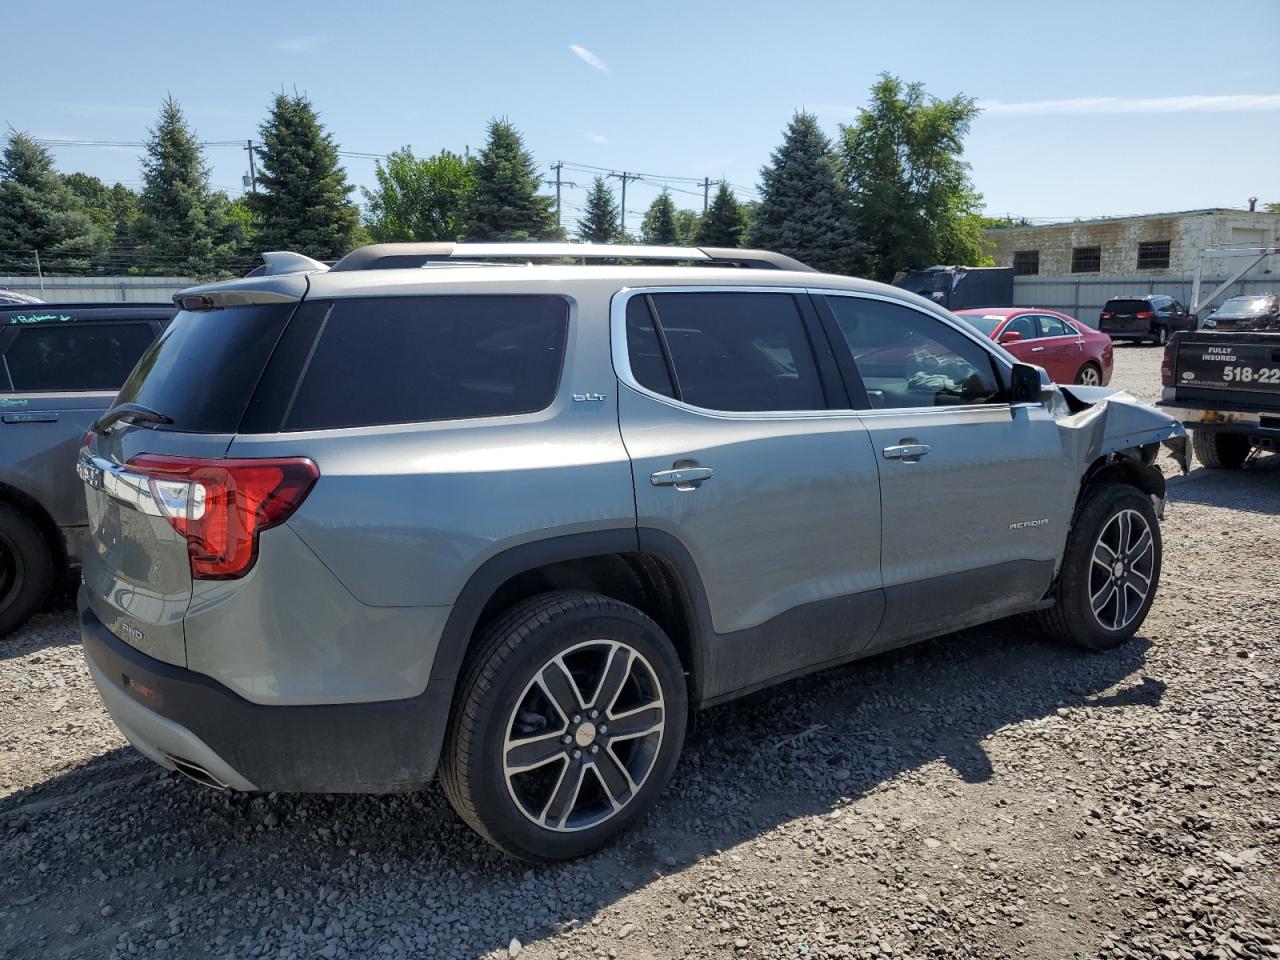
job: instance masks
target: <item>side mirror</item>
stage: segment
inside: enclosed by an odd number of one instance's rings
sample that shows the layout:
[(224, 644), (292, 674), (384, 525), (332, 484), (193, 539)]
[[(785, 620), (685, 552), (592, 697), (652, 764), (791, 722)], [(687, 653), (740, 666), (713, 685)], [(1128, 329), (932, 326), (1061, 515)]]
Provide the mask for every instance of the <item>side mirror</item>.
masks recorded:
[(1022, 334), (1018, 331), (1010, 331), (1002, 332), (997, 341), (1002, 344), (1017, 342), (1022, 340)]
[(1041, 369), (1035, 365), (1018, 363), (1014, 365), (1011, 372), (1010, 399), (1011, 404), (1040, 402), (1041, 398)]

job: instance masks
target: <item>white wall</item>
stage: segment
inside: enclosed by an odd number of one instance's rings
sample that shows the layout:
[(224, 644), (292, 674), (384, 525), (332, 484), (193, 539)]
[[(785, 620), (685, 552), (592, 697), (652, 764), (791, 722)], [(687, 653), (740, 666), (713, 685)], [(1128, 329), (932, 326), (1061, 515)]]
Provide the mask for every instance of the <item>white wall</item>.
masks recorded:
[(89, 302), (108, 303), (126, 302), (169, 303), (175, 293), (200, 282), (193, 279), (178, 277), (111, 277), (101, 276), (81, 277), (47, 276), (42, 279), (29, 276), (0, 276), (0, 288), (6, 288), (37, 297), (46, 302), (83, 303)]

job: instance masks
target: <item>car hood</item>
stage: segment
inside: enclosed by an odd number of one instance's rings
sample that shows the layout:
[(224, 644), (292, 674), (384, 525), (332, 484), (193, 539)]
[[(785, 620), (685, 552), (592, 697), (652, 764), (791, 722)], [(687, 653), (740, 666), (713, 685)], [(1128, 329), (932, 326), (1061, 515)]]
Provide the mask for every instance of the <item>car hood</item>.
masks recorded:
[(1100, 457), (1157, 443), (1165, 446), (1184, 474), (1188, 472), (1187, 431), (1179, 421), (1124, 391), (1103, 387), (1057, 385), (1050, 406), (1062, 435), (1065, 453), (1083, 470)]

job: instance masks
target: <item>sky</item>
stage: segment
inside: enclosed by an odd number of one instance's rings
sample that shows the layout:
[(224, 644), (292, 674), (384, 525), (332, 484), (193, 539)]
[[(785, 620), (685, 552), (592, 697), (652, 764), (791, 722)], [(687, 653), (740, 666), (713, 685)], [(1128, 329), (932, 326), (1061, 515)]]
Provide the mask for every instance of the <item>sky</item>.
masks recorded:
[[(643, 175), (627, 185), (628, 226), (633, 230), (665, 180), (679, 206), (702, 208), (701, 178), (726, 179), (748, 200), (793, 111), (810, 110), (831, 137), (855, 118), (878, 74), (887, 71), (943, 97), (964, 93), (984, 107), (965, 142), (965, 156), (989, 214), (1056, 220), (1213, 207), (1245, 207), (1250, 196), (1280, 202), (1280, 0), (1109, 0), (1027, 0), (1006, 3), (880, 2), (588, 3), (331, 2), (198, 4), (58, 1), (4, 5), (7, 38), (31, 37), (33, 48), (0, 72), (0, 123), (50, 141), (143, 141), (167, 92), (177, 98), (202, 141), (256, 140), (273, 92), (298, 90), (310, 97), (344, 153), (343, 162), (356, 187), (372, 185), (376, 157), (407, 144), (419, 155), (482, 146), (486, 121), (505, 116), (521, 130), (545, 177), (563, 160), (564, 217), (571, 228), (595, 168)], [(140, 187), (138, 146), (53, 145), (58, 167)], [(237, 196), (249, 164), (242, 145), (208, 146), (213, 185)]]

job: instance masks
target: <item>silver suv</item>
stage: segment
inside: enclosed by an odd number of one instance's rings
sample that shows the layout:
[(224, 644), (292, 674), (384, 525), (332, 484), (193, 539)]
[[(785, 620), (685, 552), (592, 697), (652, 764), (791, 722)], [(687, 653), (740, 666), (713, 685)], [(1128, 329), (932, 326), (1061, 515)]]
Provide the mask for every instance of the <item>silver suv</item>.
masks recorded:
[(1132, 637), (1152, 604), (1160, 571), (1164, 476), (1151, 463), (1162, 441), (1185, 458), (1185, 431), (1175, 420), (1110, 389), (1056, 386), (938, 306), (895, 287), (814, 272), (775, 253), (673, 248), (431, 244), (364, 247), (330, 268), (278, 256), (266, 275), (191, 289), (178, 296), (181, 312), (139, 364), (79, 456), (92, 530), (79, 606), (87, 661), (108, 709), (126, 736), (149, 758), (207, 784), (244, 791), (390, 791), (422, 788), (437, 773), (457, 813), (503, 851), (536, 861), (576, 857), (600, 847), (652, 807), (676, 767), (690, 707), (706, 707), (807, 672), (1008, 615), (1035, 611), (1053, 636), (1095, 650)]

